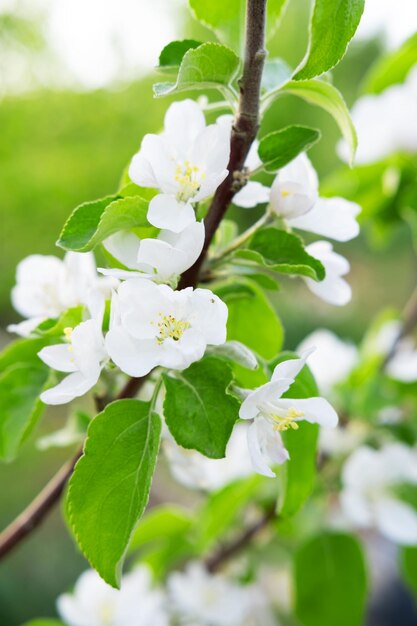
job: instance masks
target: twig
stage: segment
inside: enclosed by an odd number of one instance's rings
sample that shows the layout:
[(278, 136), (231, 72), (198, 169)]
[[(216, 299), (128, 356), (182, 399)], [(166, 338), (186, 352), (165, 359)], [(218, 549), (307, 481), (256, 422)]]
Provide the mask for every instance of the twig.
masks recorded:
[(402, 322), (400, 330), (392, 346), (381, 365), (381, 370), (383, 371), (394, 357), (396, 355), (400, 342), (411, 333), (417, 324), (417, 287), (416, 287), (404, 308), (402, 316)]
[[(240, 97), (238, 113), (232, 130), (230, 159), (228, 167), (230, 173), (216, 191), (205, 221), (205, 241), (201, 255), (194, 265), (182, 275), (178, 289), (197, 285), (200, 269), (206, 257), (210, 243), (233, 197), (237, 190), (234, 185), (236, 171), (241, 171), (250, 148), (257, 134), (259, 123), (259, 105), (261, 80), (266, 53), (264, 46), (265, 38), (266, 0), (247, 0), (246, 46), (243, 75), (239, 83)], [(76, 456), (58, 471), (55, 476), (22, 514), (0, 535), (0, 558), (9, 552), (41, 522), (59, 499), (66, 483), (80, 455), (79, 451)], [(117, 397), (117, 399), (134, 397), (146, 378), (130, 378)]]
[(276, 510), (275, 505), (265, 511), (264, 515), (256, 522), (251, 526), (250, 526), (239, 536), (230, 543), (225, 545), (212, 555), (205, 560), (206, 569), (211, 573), (218, 571), (224, 563), (235, 556), (245, 548), (253, 539), (257, 535), (274, 519)]

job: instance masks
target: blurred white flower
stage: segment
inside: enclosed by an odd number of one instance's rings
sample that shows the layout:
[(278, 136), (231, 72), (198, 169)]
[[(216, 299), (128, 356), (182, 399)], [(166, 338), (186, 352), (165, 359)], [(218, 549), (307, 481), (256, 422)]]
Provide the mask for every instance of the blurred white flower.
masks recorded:
[(386, 445), (378, 451), (366, 446), (359, 448), (349, 457), (343, 469), (342, 477), (343, 487), (341, 495), (341, 502), (344, 514), (353, 525), (362, 528), (375, 528), (386, 537), (396, 543), (406, 545), (417, 545), (417, 511), (409, 504), (399, 499), (396, 489), (409, 485), (417, 485), (417, 451), (398, 442)]
[(417, 14), (417, 5), (415, 0), (398, 0), (395, 3), (390, 0), (366, 0), (363, 14), (357, 31), (355, 35), (355, 40), (360, 39), (368, 39), (377, 36), (382, 36), (384, 42), (388, 48), (393, 49), (397, 47), (416, 31)]
[(206, 126), (203, 112), (196, 102), (189, 99), (171, 104), (165, 116), (164, 132), (159, 135), (149, 134), (144, 137), (140, 150), (133, 158), (129, 170), (129, 175), (132, 181), (141, 186), (155, 188), (161, 192), (152, 199), (149, 205), (148, 216), (149, 222), (159, 228), (167, 229), (178, 233), (195, 221), (195, 215), (193, 204), (211, 196), (228, 174), (227, 168), (230, 152), (230, 133), (225, 125), (217, 124)]
[(234, 204), (246, 208), (252, 207), (269, 200), (271, 211), (283, 219), (289, 227), (310, 232), (339, 241), (348, 241), (356, 237), (359, 233), (359, 227), (356, 218), (360, 211), (359, 205), (339, 197), (329, 198), (319, 198), (319, 184), (317, 174), (306, 154), (302, 153), (278, 172), (270, 190), (259, 183), (249, 182), (233, 199)]
[(152, 586), (150, 572), (145, 566), (140, 566), (122, 578), (121, 589), (117, 590), (106, 584), (95, 571), (89, 570), (81, 574), (75, 586), (73, 594), (62, 594), (57, 601), (57, 607), (60, 616), (68, 626), (170, 626), (165, 607), (165, 598), (162, 591)]
[[(262, 622), (256, 622), (255, 610), (260, 608), (260, 593), (254, 585), (241, 586), (223, 574), (209, 574), (201, 563), (195, 562), (188, 565), (185, 572), (173, 572), (168, 579), (168, 590), (174, 613), (178, 616), (181, 624), (195, 624), (199, 626), (253, 626)], [(266, 625), (265, 621), (262, 626)]]
[(385, 370), (386, 374), (392, 378), (401, 382), (408, 383), (417, 381), (417, 347), (412, 337), (406, 337), (399, 339), (402, 328), (400, 320), (390, 320), (385, 323), (367, 339), (365, 346), (366, 352), (371, 355), (387, 356), (395, 346), (395, 350), (386, 365)]
[(39, 255), (31, 255), (22, 260), (17, 266), (16, 285), (12, 290), (11, 297), (14, 308), (27, 320), (19, 324), (9, 325), (8, 330), (23, 336), (27, 336), (43, 321), (48, 318), (55, 318), (71, 307), (87, 303), (91, 291), (99, 289), (109, 297), (111, 289), (118, 283), (114, 279), (102, 278), (97, 275), (93, 253), (82, 253), (68, 252), (62, 261), (59, 257)]
[(219, 459), (211, 459), (194, 450), (187, 450), (176, 444), (171, 435), (167, 432), (163, 440), (163, 449), (169, 462), (171, 472), (177, 481), (189, 488), (210, 491), (216, 491), (236, 480), (247, 477), (253, 473), (253, 468), (247, 453), (247, 424), (237, 423), (227, 445), (225, 458)]
[(321, 261), (324, 266), (326, 274), (324, 280), (317, 282), (310, 278), (306, 277), (304, 279), (309, 289), (317, 296), (326, 302), (338, 306), (346, 305), (350, 301), (352, 293), (350, 285), (342, 277), (349, 272), (350, 266), (346, 258), (333, 251), (333, 247), (328, 241), (317, 241), (307, 246), (306, 251), (311, 255)]
[(351, 452), (359, 446), (364, 440), (368, 432), (369, 428), (364, 422), (357, 420), (350, 420), (346, 425), (333, 428), (327, 428), (321, 427), (319, 437), (319, 450), (330, 457), (342, 456)]
[[(365, 95), (358, 99), (351, 111), (352, 117), (358, 136), (358, 148), (355, 160), (357, 164), (365, 164), (381, 160), (393, 153), (398, 152), (417, 153), (417, 128), (415, 122), (415, 105), (417, 94), (417, 66), (410, 71), (406, 80), (403, 84), (396, 84), (389, 87), (380, 94), (372, 95)], [(349, 158), (349, 151), (345, 142), (341, 141), (338, 148), (339, 154), (346, 162)]]
[(334, 333), (326, 329), (317, 329), (305, 338), (299, 345), (296, 351), (301, 353), (314, 347), (316, 348), (309, 358), (309, 366), (313, 374), (321, 392), (325, 395), (331, 391), (334, 386), (346, 379), (357, 363), (359, 357), (357, 348), (354, 344), (343, 341)]
[(94, 298), (90, 296), (90, 305), (91, 319), (81, 323), (74, 328), (65, 328), (66, 343), (57, 344), (44, 347), (38, 354), (39, 358), (51, 368), (69, 374), (57, 385), (43, 392), (39, 397), (45, 404), (58, 405), (70, 402), (75, 398), (83, 395), (97, 384), (103, 367), (108, 359), (102, 331), (102, 324), (104, 312), (104, 300), (100, 294), (95, 294)]
[(161, 231), (157, 238), (140, 239), (134, 232), (121, 231), (104, 240), (103, 245), (114, 258), (122, 263), (131, 271), (116, 269), (100, 269), (100, 273), (122, 279), (128, 279), (139, 275), (146, 278), (150, 278), (156, 282), (171, 282), (186, 270), (193, 265), (199, 256), (203, 247), (205, 232), (203, 222), (193, 222), (180, 233), (174, 233), (170, 231)]
[(242, 403), (239, 414), (242, 419), (249, 419), (254, 420), (248, 430), (248, 445), (250, 455), (255, 471), (265, 476), (274, 477), (275, 473), (271, 470), (271, 465), (283, 463), (289, 459), (289, 455), (283, 444), (279, 433), (289, 429), (297, 430), (299, 421), (303, 420), (329, 427), (336, 427), (338, 420), (338, 416), (328, 401), (320, 397), (301, 399), (282, 398), (304, 366), (310, 352), (306, 352), (299, 358), (285, 361), (277, 365), (274, 371), (270, 382), (249, 393), (246, 399)]
[(122, 371), (132, 376), (143, 376), (159, 365), (178, 370), (184, 369), (203, 356), (207, 345), (219, 345), (226, 341), (226, 324), (228, 311), (226, 305), (209, 290), (188, 288), (176, 291), (166, 285), (157, 285), (150, 280), (132, 279), (123, 283), (113, 297), (111, 311), (110, 329), (106, 337), (106, 347), (111, 358)]

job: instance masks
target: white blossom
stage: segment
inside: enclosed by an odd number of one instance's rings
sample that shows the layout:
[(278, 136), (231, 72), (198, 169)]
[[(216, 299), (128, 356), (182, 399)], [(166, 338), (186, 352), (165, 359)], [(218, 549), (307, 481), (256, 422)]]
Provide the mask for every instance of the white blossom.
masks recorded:
[(399, 499), (396, 489), (407, 484), (417, 485), (417, 454), (415, 450), (400, 443), (391, 443), (378, 450), (365, 446), (359, 448), (348, 458), (342, 473), (343, 490), (341, 494), (341, 502), (343, 511), (352, 524), (360, 528), (376, 528), (382, 534), (395, 543), (407, 545), (417, 545), (417, 511), (410, 505)]
[(235, 426), (226, 448), (225, 458), (219, 459), (211, 459), (194, 450), (188, 450), (177, 445), (170, 434), (166, 432), (163, 442), (163, 449), (168, 460), (171, 472), (177, 481), (189, 488), (210, 491), (216, 491), (236, 480), (247, 477), (253, 473), (252, 465), (246, 453), (247, 445), (247, 425), (239, 422)]
[(110, 288), (116, 285), (116, 281), (98, 277), (93, 254), (68, 252), (62, 261), (59, 257), (39, 255), (31, 255), (22, 260), (17, 266), (16, 283), (11, 295), (13, 306), (22, 316), (29, 319), (19, 324), (9, 325), (8, 330), (23, 336), (27, 336), (43, 321), (48, 318), (55, 318), (71, 307), (87, 304), (88, 298), (91, 290), (99, 289), (105, 294), (110, 294)]
[(111, 358), (122, 371), (132, 376), (143, 376), (158, 365), (179, 370), (202, 358), (207, 345), (219, 345), (226, 341), (227, 306), (209, 290), (188, 288), (176, 291), (166, 285), (157, 285), (151, 281), (140, 279), (132, 279), (123, 283), (113, 297), (110, 329), (106, 337), (106, 347)]
[(239, 414), (242, 419), (253, 420), (248, 432), (248, 448), (255, 471), (269, 477), (276, 476), (270, 465), (281, 464), (289, 459), (289, 455), (283, 444), (280, 433), (289, 429), (297, 430), (299, 426), (298, 422), (302, 420), (328, 427), (336, 427), (338, 420), (337, 414), (325, 398), (317, 397), (302, 399), (281, 398), (283, 394), (288, 390), (305, 364), (310, 352), (306, 352), (300, 358), (288, 360), (277, 365), (273, 373), (271, 381), (252, 391), (242, 403)]
[(181, 624), (195, 624), (199, 626), (251, 626), (257, 623), (261, 626), (260, 622), (253, 622), (255, 607), (259, 607), (259, 596), (256, 592), (257, 588), (253, 585), (240, 585), (228, 577), (222, 574), (209, 574), (201, 563), (195, 562), (188, 565), (184, 572), (173, 572), (168, 579), (168, 590), (174, 614), (178, 616)]
[(356, 218), (360, 211), (359, 205), (339, 197), (327, 198), (319, 197), (319, 183), (316, 171), (305, 153), (302, 153), (278, 172), (270, 190), (259, 183), (253, 182), (247, 184), (234, 198), (233, 202), (239, 206), (246, 208), (268, 201), (269, 195), (270, 208), (272, 212), (284, 220), (289, 227), (310, 232), (332, 239), (344, 242), (355, 238), (359, 233), (359, 227)]
[(203, 248), (205, 231), (203, 222), (193, 222), (180, 233), (176, 233), (166, 230), (161, 231), (157, 238), (140, 239), (135, 233), (127, 231), (121, 231), (113, 235), (104, 241), (103, 245), (113, 257), (127, 267), (129, 271), (118, 269), (100, 269), (101, 273), (123, 279), (139, 276), (152, 279), (157, 282), (171, 282), (195, 263)]
[(385, 367), (386, 374), (397, 381), (407, 383), (411, 383), (417, 381), (417, 347), (413, 338), (408, 336), (400, 338), (402, 328), (401, 321), (392, 319), (382, 324), (377, 330), (368, 337), (365, 346), (366, 352), (371, 355), (377, 355), (381, 357), (385, 357), (393, 351)]
[(203, 113), (197, 103), (191, 100), (172, 103), (165, 116), (164, 131), (159, 135), (148, 134), (144, 137), (140, 150), (134, 157), (130, 166), (129, 173), (131, 180), (140, 186), (158, 189), (159, 193), (149, 202), (148, 221), (155, 226), (176, 232), (180, 232), (195, 221), (195, 215), (193, 204), (212, 196), (220, 184), (228, 174), (227, 166), (230, 153), (230, 133), (226, 126), (215, 124), (206, 126)]
[(312, 256), (318, 259), (323, 265), (325, 269), (325, 276), (324, 280), (317, 282), (310, 278), (306, 277), (304, 279), (309, 289), (317, 296), (326, 302), (338, 306), (346, 305), (350, 301), (352, 293), (350, 285), (344, 280), (343, 276), (349, 272), (350, 266), (346, 258), (333, 251), (333, 247), (328, 241), (317, 241), (307, 246), (306, 251)]
[(121, 589), (117, 590), (106, 584), (94, 570), (88, 570), (79, 577), (72, 594), (62, 594), (57, 601), (57, 607), (60, 616), (68, 626), (170, 626), (165, 607), (165, 598), (162, 591), (152, 586), (150, 572), (145, 566), (140, 566), (122, 578)]
[(103, 367), (108, 359), (102, 331), (102, 324), (104, 312), (104, 299), (96, 293), (94, 299), (90, 295), (90, 304), (91, 318), (81, 323), (74, 328), (66, 328), (64, 332), (67, 342), (44, 347), (38, 354), (41, 360), (53, 369), (68, 374), (62, 381), (55, 386), (45, 391), (40, 395), (40, 399), (46, 404), (55, 405), (64, 404), (70, 402), (75, 398), (83, 395), (97, 384)]

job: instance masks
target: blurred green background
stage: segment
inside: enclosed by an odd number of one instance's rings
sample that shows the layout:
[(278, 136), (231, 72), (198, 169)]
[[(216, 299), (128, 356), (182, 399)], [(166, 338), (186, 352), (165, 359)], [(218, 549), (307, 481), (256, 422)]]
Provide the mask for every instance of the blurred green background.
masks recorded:
[[(17, 93), (2, 93), (0, 103), (0, 191), (1, 225), (0, 319), (2, 328), (17, 317), (10, 305), (10, 290), (14, 281), (15, 266), (21, 258), (32, 253), (62, 254), (53, 246), (60, 228), (71, 210), (80, 202), (103, 196), (114, 191), (122, 171), (139, 145), (144, 132), (158, 132), (169, 100), (153, 100), (151, 86), (155, 76), (146, 76), (128, 85), (116, 84), (98, 90), (46, 88), (37, 83)], [(300, 281), (285, 280), (284, 288), (273, 299), (284, 320), (287, 333), (287, 347), (293, 348), (304, 335), (322, 325), (333, 328), (345, 337), (359, 339), (372, 317), (380, 308), (392, 305), (401, 308), (415, 284), (416, 269), (409, 232), (400, 228), (387, 246), (371, 249), (364, 234), (354, 243), (337, 247), (352, 263), (350, 279), (354, 294), (352, 304), (342, 309), (332, 308), (315, 299)], [(76, 577), (86, 566), (67, 533), (59, 511), (8, 558), (0, 563), (0, 626), (15, 626), (32, 617), (53, 615), (56, 595), (72, 585)], [(62, 422), (62, 411), (49, 411), (46, 419), (14, 463), (0, 467), (0, 527), (5, 526), (24, 506), (70, 454), (68, 450), (39, 452), (33, 444), (38, 434), (58, 428)], [(322, 128), (323, 139), (309, 154), (323, 179), (342, 166), (335, 154), (338, 131), (332, 119), (324, 113), (288, 96), (268, 111), (261, 130), (262, 134), (291, 122), (301, 122)], [(42, 43), (42, 24), (31, 16), (29, 21), (20, 13), (13, 22), (13, 13), (0, 20), (0, 52), (15, 49), (29, 61), (42, 51), (44, 62), (54, 64), (55, 60)], [(270, 56), (281, 55), (294, 66), (303, 55), (307, 43), (308, 0), (292, 0), (279, 31), (269, 46)], [(375, 40), (352, 45), (346, 58), (332, 75), (350, 105), (360, 92), (362, 77), (382, 50), (381, 44)], [(186, 11), (178, 35), (206, 39), (212, 37), (188, 17)], [(252, 219), (250, 212), (232, 210), (233, 215), (242, 225)], [(1, 333), (1, 344), (6, 344), (7, 336)]]

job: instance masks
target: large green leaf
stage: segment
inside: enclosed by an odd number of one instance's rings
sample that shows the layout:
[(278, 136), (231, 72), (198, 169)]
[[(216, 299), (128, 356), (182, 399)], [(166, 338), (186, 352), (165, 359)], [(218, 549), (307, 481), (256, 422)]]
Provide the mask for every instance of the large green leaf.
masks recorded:
[(146, 506), (158, 452), (161, 428), (160, 418), (153, 410), (151, 403), (128, 399), (114, 402), (95, 418), (90, 425), (83, 455), (77, 464), (69, 484), (68, 503), (69, 521), (79, 545), (85, 556), (106, 582), (115, 587), (119, 586), (123, 561), (135, 527)]
[(297, 125), (292, 125), (277, 131), (272, 132), (261, 139), (258, 150), (258, 154), (264, 165), (267, 172), (274, 172), (281, 168), (294, 159), (297, 155), (313, 146), (319, 139), (321, 135), (319, 130), (308, 127)]
[(308, 254), (304, 248), (302, 240), (296, 235), (273, 227), (269, 227), (257, 231), (250, 241), (247, 248), (239, 250), (234, 253), (235, 257), (245, 259), (267, 267), (271, 270), (288, 274), (294, 274), (306, 276), (316, 280), (322, 280), (326, 274), (323, 266), (320, 261)]
[(313, 78), (320, 75), (334, 67), (344, 57), (347, 47), (359, 24), (364, 7), (365, 0), (315, 0), (310, 26), (309, 46), (305, 57), (295, 74), (293, 79), (302, 80)]
[(109, 236), (118, 231), (131, 228), (148, 226), (147, 218), (148, 200), (138, 196), (129, 196), (121, 199), (116, 196), (110, 196), (101, 200), (85, 203), (77, 207), (70, 216), (64, 226), (57, 243), (62, 249), (83, 252), (91, 250)]
[[(189, 0), (190, 6), (196, 18), (215, 33), (219, 40), (235, 50), (240, 54), (242, 51), (246, 9), (246, 0)], [(267, 18), (266, 29), (268, 38), (273, 35), (277, 27), (287, 0), (270, 0), (267, 4)]]
[(401, 572), (405, 581), (409, 587), (415, 597), (417, 598), (417, 547), (411, 546), (401, 547), (400, 560)]
[(42, 363), (37, 355), (40, 350), (50, 341), (46, 338), (30, 338), (28, 339), (18, 339), (8, 344), (4, 350), (0, 354), (0, 372), (4, 371), (8, 368), (17, 364), (33, 364), (36, 366), (42, 365)]
[(226, 392), (232, 380), (232, 371), (228, 363), (221, 359), (212, 356), (208, 356), (200, 361), (193, 364), (184, 371), (164, 375), (166, 394), (164, 405), (164, 413), (168, 427), (178, 444), (185, 448), (194, 449), (211, 458), (224, 458), (226, 446), (238, 414), (239, 405), (236, 399)]
[(356, 539), (350, 535), (342, 533), (325, 532), (307, 541), (300, 547), (295, 556), (294, 570), (295, 582), (295, 614), (304, 626), (363, 626), (367, 592), (367, 578), (364, 560), (360, 545)]
[(169, 82), (154, 84), (154, 92), (155, 96), (162, 96), (181, 91), (196, 89), (225, 88), (231, 83), (235, 76), (239, 65), (239, 59), (233, 51), (226, 47), (216, 43), (209, 42), (201, 45), (196, 48), (190, 48), (183, 56), (179, 69), (177, 79), (175, 83)]
[(20, 447), (38, 421), (44, 407), (43, 403), (38, 399), (45, 386), (49, 375), (48, 369), (39, 359), (39, 364), (27, 363), (19, 363), (10, 367), (0, 375), (0, 458), (8, 461), (14, 458)]
[(309, 103), (320, 107), (332, 115), (349, 147), (350, 151), (350, 160), (353, 161), (357, 146), (357, 138), (355, 129), (348, 109), (343, 97), (336, 87), (326, 82), (318, 80), (307, 80), (305, 81), (289, 81), (282, 89), (282, 93), (289, 93), (300, 97)]
[(190, 49), (194, 49), (202, 45), (202, 42), (190, 39), (185, 39), (183, 40), (173, 41), (164, 47), (160, 54), (158, 70), (163, 71), (178, 69), (186, 52)]
[(366, 76), (364, 82), (364, 92), (378, 94), (388, 87), (395, 84), (404, 82), (409, 71), (417, 62), (417, 33), (415, 33), (398, 49), (383, 56), (376, 61)]
[[(299, 430), (291, 430), (281, 433), (284, 443), (290, 455), (290, 460), (281, 467), (279, 473), (279, 478), (281, 486), (278, 506), (278, 510), (281, 517), (292, 516), (302, 507), (312, 491), (316, 475), (316, 453), (319, 428), (316, 424), (312, 424), (303, 421), (299, 423)], [(308, 367), (304, 366), (303, 370), (299, 373), (295, 381), (283, 397), (295, 399), (301, 399), (318, 396), (319, 394), (315, 380)], [(287, 359), (297, 357), (291, 353), (283, 353), (268, 365), (271, 373), (277, 364)]]

